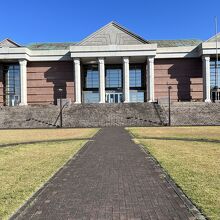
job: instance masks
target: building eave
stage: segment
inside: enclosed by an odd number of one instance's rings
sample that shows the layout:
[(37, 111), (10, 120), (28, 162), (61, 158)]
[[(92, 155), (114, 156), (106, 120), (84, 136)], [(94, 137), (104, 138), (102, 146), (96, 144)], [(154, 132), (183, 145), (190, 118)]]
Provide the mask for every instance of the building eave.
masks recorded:
[(194, 58), (199, 57), (198, 50), (198, 46), (184, 46), (182, 47), (169, 47), (157, 48), (157, 53), (155, 58), (159, 59), (174, 58)]
[(121, 56), (154, 56), (156, 55), (157, 45), (155, 44), (146, 44), (142, 45), (115, 45), (95, 46), (71, 46), (70, 49), (71, 57), (102, 57)]
[[(199, 49), (199, 54), (200, 56), (209, 55), (215, 55), (216, 53), (216, 42), (205, 42), (200, 45), (198, 51)], [(220, 51), (220, 44), (218, 41), (217, 48), (219, 54)]]

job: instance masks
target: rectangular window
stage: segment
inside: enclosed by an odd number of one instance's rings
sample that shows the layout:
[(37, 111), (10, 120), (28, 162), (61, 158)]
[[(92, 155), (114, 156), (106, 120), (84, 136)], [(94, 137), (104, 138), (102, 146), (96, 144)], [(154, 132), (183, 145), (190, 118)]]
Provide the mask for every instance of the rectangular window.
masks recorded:
[(5, 104), (8, 106), (14, 106), (19, 104), (21, 100), (20, 99), (21, 94), (20, 75), (20, 70), (19, 65), (14, 64), (10, 64), (8, 65), (4, 65), (3, 68), (4, 79), (5, 85), (4, 94), (5, 100)]
[[(212, 89), (217, 87), (217, 85), (219, 89), (220, 86), (220, 61), (218, 61), (218, 65), (216, 65), (216, 61), (210, 61), (210, 85)], [(216, 78), (216, 66), (218, 66), (217, 72), (218, 74)]]
[(140, 66), (131, 66), (130, 69), (129, 73), (130, 81), (130, 87), (136, 88), (139, 87), (139, 88), (142, 87), (142, 70)]
[(144, 102), (144, 91), (132, 90), (130, 92), (130, 102)]
[(98, 103), (99, 101), (99, 92), (93, 91), (84, 91), (83, 94), (84, 103)]
[(120, 69), (106, 69), (106, 88), (122, 88), (122, 70)]
[(99, 87), (99, 72), (97, 67), (95, 68), (90, 68), (86, 69), (85, 76), (85, 88), (88, 89), (95, 89), (93, 88), (98, 89)]

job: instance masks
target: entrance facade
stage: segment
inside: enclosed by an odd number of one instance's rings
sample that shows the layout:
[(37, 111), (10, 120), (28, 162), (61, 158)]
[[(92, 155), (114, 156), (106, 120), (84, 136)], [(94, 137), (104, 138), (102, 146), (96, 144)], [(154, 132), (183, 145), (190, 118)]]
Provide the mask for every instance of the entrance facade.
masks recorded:
[[(109, 64), (105, 66), (104, 85), (103, 91), (104, 95), (104, 102), (109, 103), (118, 103), (125, 102), (125, 94), (126, 96), (125, 89), (127, 83), (127, 95), (129, 102), (144, 102), (146, 99), (146, 74), (144, 70), (144, 64), (131, 64), (127, 74), (128, 74), (127, 78), (129, 79), (129, 82), (125, 82), (125, 78), (126, 78), (122, 64)], [(100, 79), (100, 71), (98, 65), (93, 64), (91, 65), (87, 65), (83, 66), (83, 77), (82, 82), (83, 80), (82, 102), (87, 103), (99, 103), (101, 99), (101, 94), (100, 90), (101, 86)]]

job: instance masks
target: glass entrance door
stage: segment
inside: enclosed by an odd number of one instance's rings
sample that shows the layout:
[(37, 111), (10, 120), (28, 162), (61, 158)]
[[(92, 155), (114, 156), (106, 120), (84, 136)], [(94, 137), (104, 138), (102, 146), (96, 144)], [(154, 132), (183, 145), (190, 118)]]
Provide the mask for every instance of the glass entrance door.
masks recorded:
[(106, 93), (106, 103), (121, 103), (123, 101), (123, 97), (122, 93)]

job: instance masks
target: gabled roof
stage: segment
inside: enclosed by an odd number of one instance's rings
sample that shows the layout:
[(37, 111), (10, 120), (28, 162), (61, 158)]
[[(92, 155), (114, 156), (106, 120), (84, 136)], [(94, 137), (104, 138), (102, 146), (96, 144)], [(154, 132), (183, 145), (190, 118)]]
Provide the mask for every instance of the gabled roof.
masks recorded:
[(194, 39), (190, 39), (188, 40), (148, 40), (149, 43), (157, 43), (157, 46), (160, 47), (173, 47), (190, 46), (198, 46), (201, 42), (202, 44), (202, 40)]
[(32, 50), (68, 50), (70, 46), (73, 46), (77, 43), (72, 42), (65, 42), (61, 43), (35, 43), (27, 45), (28, 48)]
[(218, 33), (216, 34), (218, 35), (215, 35), (208, 39), (206, 42), (216, 42), (216, 38), (217, 36), (217, 41), (220, 41), (220, 32)]
[(120, 25), (113, 21), (106, 25), (90, 35), (76, 45), (96, 46), (103, 45), (128, 45), (141, 44), (145, 44), (149, 43), (146, 40), (139, 36), (133, 33)]
[(4, 39), (4, 40), (0, 42), (0, 47), (20, 47), (20, 45), (8, 38)]

